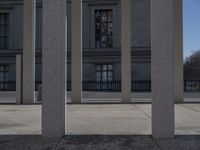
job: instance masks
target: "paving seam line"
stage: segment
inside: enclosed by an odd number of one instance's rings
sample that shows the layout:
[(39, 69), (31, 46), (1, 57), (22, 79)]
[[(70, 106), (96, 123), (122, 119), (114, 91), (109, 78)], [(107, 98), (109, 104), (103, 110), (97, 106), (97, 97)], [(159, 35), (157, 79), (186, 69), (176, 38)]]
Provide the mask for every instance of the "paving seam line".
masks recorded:
[(200, 113), (200, 111), (190, 108), (182, 104), (180, 104), (180, 106), (192, 111), (198, 113)]
[(153, 142), (157, 145), (160, 150), (164, 150), (162, 148), (155, 139), (151, 136), (150, 136)]
[(58, 141), (53, 149), (53, 150), (57, 150), (59, 147), (59, 146), (62, 142), (64, 138), (65, 137), (62, 138)]
[(145, 112), (135, 105), (131, 105), (133, 106), (141, 112), (150, 119), (152, 118)]

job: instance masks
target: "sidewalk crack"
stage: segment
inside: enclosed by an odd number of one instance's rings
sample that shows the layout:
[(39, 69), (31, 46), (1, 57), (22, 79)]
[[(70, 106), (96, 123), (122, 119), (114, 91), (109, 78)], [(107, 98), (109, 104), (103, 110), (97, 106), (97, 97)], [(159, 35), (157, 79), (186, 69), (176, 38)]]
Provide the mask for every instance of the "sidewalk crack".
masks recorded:
[(57, 143), (53, 149), (54, 150), (58, 150), (59, 146), (62, 142), (62, 140), (65, 138), (61, 138)]
[(151, 136), (151, 137), (153, 141), (158, 147), (160, 150), (164, 150), (162, 148), (155, 139)]
[(200, 111), (193, 109), (182, 104), (180, 104), (180, 106), (192, 111), (198, 113), (200, 113)]
[(151, 116), (141, 109), (135, 105), (131, 105), (133, 106), (141, 112), (150, 119), (151, 119)]

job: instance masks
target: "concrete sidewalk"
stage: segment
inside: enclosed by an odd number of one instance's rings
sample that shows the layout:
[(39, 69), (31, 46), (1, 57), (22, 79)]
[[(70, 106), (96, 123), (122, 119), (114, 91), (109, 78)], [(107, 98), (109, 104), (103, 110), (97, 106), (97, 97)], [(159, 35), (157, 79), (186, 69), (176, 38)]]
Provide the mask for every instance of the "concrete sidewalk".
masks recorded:
[[(102, 105), (103, 104), (91, 104), (89, 105), (83, 104), (81, 105), (67, 105), (66, 110), (66, 134), (71, 135), (86, 135), (90, 134), (111, 135), (150, 135), (151, 133), (151, 104), (114, 104), (110, 105), (106, 104)], [(0, 135), (30, 135), (34, 134), (38, 135), (41, 134), (41, 105), (0, 105)], [(175, 106), (175, 120), (176, 134), (181, 135), (196, 135), (200, 134), (200, 104), (179, 104)], [(51, 113), (51, 110), (48, 111)]]
[(107, 105), (87, 105), (83, 104), (81, 105), (67, 105), (66, 112), (66, 134), (67, 136), (62, 139), (57, 140), (49, 139), (48, 140), (40, 138), (41, 130), (41, 105), (0, 105), (0, 150), (56, 150), (122, 150), (147, 150), (156, 149), (177, 150), (200, 150), (200, 104), (183, 104), (175, 105), (175, 118), (176, 134), (176, 138), (171, 140), (156, 140), (151, 137), (151, 104), (131, 104), (127, 105), (123, 104)]

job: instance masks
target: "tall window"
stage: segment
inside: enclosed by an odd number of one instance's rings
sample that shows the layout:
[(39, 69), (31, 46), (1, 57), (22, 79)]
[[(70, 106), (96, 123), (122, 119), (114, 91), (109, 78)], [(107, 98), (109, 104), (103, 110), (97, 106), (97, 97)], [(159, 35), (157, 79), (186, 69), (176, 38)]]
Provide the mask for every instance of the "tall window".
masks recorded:
[(8, 85), (8, 82), (7, 84), (8, 80), (8, 65), (0, 65), (0, 89), (6, 89)]
[(111, 84), (113, 83), (111, 83), (113, 80), (113, 69), (114, 69), (112, 64), (105, 64), (101, 65), (96, 65), (96, 77), (97, 85), (97, 89), (105, 89), (103, 90), (109, 89), (111, 88)]
[(99, 48), (109, 48), (113, 47), (113, 30), (112, 32), (113, 24), (113, 14), (112, 10), (96, 10), (95, 13), (95, 24), (96, 42), (96, 47)]
[(8, 49), (8, 45), (9, 33), (9, 14), (7, 13), (0, 13), (0, 49)]

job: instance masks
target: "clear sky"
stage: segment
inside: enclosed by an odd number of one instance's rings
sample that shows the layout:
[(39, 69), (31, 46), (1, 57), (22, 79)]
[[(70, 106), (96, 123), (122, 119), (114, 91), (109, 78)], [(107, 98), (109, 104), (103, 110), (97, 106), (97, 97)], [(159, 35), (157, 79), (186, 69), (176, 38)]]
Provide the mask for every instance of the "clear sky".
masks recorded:
[(192, 51), (199, 49), (200, 49), (200, 0), (183, 0), (184, 4), (183, 7), (183, 11), (184, 29), (184, 58), (190, 55)]

